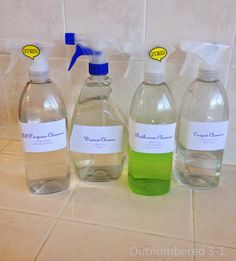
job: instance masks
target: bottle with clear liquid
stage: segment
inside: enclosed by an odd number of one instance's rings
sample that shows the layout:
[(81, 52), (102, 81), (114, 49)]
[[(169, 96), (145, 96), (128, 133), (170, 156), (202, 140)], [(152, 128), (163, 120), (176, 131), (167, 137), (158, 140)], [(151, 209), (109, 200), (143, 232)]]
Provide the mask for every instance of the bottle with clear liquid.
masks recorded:
[(198, 59), (199, 61), (199, 69), (197, 78), (190, 86), (187, 90), (183, 98), (180, 114), (177, 151), (176, 152), (175, 169), (174, 174), (177, 181), (181, 184), (192, 188), (201, 189), (207, 189), (218, 185), (221, 173), (221, 169), (224, 149), (226, 141), (228, 125), (229, 113), (227, 97), (225, 89), (219, 78), (219, 63), (222, 56), (228, 46), (215, 43), (185, 41), (180, 45), (181, 50), (187, 52), (187, 54), (182, 73)]
[(94, 35), (79, 36), (74, 33), (65, 33), (65, 43), (69, 45), (75, 45), (75, 52), (72, 57), (68, 70), (70, 70), (80, 56), (90, 56), (89, 67), (89, 77), (83, 87), (73, 113), (70, 135), (70, 153), (76, 171), (80, 180), (91, 181), (107, 181), (119, 178), (122, 171), (126, 155), (126, 139), (127, 133), (125, 121), (119, 111), (110, 100), (111, 88), (111, 80), (108, 76), (109, 67), (108, 60), (108, 56), (116, 53), (114, 50), (114, 45), (109, 41), (102, 39), (98, 36)]
[(28, 189), (35, 194), (45, 194), (58, 192), (64, 190), (69, 186), (70, 178), (67, 136), (67, 131), (66, 108), (59, 90), (55, 84), (48, 78), (48, 71), (47, 58), (43, 47), (39, 56), (34, 59), (29, 68), (29, 74), (30, 80), (26, 85), (21, 96), (19, 104), (19, 120), (24, 144), (25, 156), (25, 167)]
[(91, 75), (86, 82), (82, 90), (75, 108), (72, 121), (70, 144), (70, 149), (71, 157), (80, 180), (93, 181), (106, 181), (119, 178), (122, 171), (126, 155), (126, 127), (122, 118), (119, 112), (110, 100), (111, 88), (111, 79), (106, 75)]
[[(176, 155), (175, 172), (175, 176), (180, 183), (184, 185), (200, 189), (204, 189), (216, 186), (219, 182), (224, 149), (224, 142), (228, 124), (228, 103), (226, 93), (224, 87), (220, 81), (214, 78), (212, 81), (207, 80), (197, 79), (192, 84), (186, 92), (183, 99), (180, 115), (180, 121), (178, 142)], [(223, 137), (223, 142), (219, 139)]]
[(174, 147), (176, 120), (174, 100), (170, 91), (166, 83), (158, 81), (156, 84), (145, 80), (138, 88), (133, 98), (130, 111), (130, 120), (129, 124), (130, 138), (129, 137), (130, 145), (128, 159), (128, 175), (129, 185), (132, 191), (138, 194), (151, 195), (157, 195), (167, 193), (170, 188), (172, 168), (172, 163)]

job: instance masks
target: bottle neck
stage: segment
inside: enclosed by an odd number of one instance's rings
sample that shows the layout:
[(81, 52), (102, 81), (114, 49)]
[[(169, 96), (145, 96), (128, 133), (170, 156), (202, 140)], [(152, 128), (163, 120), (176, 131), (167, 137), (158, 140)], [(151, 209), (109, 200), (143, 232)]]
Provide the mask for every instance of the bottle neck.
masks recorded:
[(165, 82), (165, 74), (161, 73), (149, 73), (145, 72), (144, 75), (144, 83), (147, 83), (149, 85), (159, 85)]
[(90, 75), (86, 82), (85, 83), (82, 90), (80, 94), (79, 102), (81, 102), (85, 101), (89, 99), (93, 99), (106, 100), (108, 99), (112, 91), (110, 85), (111, 85), (111, 81), (109, 77), (105, 75), (101, 76), (94, 75)]
[(111, 82), (112, 82), (110, 78), (106, 75), (99, 75), (101, 76), (95, 75), (90, 75), (85, 84), (86, 87), (92, 87), (94, 90), (99, 88), (100, 90), (103, 89), (107, 91), (109, 88), (109, 93), (111, 90)]
[(29, 71), (29, 78), (32, 83), (44, 83), (49, 81), (49, 74), (46, 70), (46, 72), (35, 72)]
[(89, 80), (99, 82), (107, 82), (107, 81), (111, 82), (111, 80), (109, 76), (107, 75), (90, 75), (89, 78)]
[(199, 71), (197, 79), (202, 80), (200, 81), (211, 82), (218, 81), (219, 79), (219, 70), (213, 70), (199, 69)]

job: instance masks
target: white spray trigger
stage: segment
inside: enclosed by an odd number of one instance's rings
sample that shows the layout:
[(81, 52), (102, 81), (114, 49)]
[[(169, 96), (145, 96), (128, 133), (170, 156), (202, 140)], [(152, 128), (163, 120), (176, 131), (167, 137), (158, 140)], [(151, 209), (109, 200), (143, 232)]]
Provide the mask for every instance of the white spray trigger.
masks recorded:
[[(215, 43), (202, 42), (198, 42), (184, 41), (180, 46), (180, 50), (187, 52), (187, 56), (186, 57), (185, 62), (181, 71), (181, 75), (185, 74), (189, 68), (190, 67), (191, 67), (195, 58), (196, 63), (200, 65), (199, 70), (199, 76), (198, 76), (200, 79), (208, 81), (217, 80), (219, 76), (219, 64), (225, 50), (229, 48), (229, 46)], [(198, 57), (197, 61), (194, 56)]]

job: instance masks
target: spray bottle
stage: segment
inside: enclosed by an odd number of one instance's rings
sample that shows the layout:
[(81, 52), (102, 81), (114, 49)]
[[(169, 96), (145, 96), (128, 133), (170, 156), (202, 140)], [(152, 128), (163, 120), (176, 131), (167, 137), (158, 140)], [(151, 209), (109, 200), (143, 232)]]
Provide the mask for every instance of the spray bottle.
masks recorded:
[(183, 97), (180, 115), (178, 141), (175, 166), (175, 177), (180, 184), (194, 188), (201, 189), (205, 189), (216, 186), (219, 182), (224, 149), (226, 141), (229, 115), (228, 114), (228, 104), (227, 97), (224, 86), (219, 79), (219, 68), (220, 60), (228, 46), (214, 43), (200, 42), (192, 42), (186, 41), (181, 44), (180, 49), (188, 53), (183, 67), (182, 74), (185, 74), (186, 70), (191, 66), (193, 62), (197, 62), (199, 65), (198, 77), (192, 83)]
[(30, 41), (26, 41), (7, 39), (7, 47), (11, 53), (11, 61), (6, 73), (9, 73), (15, 66), (19, 58), (23, 60), (28, 67), (29, 75), (29, 81), (26, 85), (20, 98), (19, 107), (19, 123), (21, 128), (25, 154), (25, 168), (28, 187), (31, 192), (37, 194), (47, 194), (61, 191), (67, 188), (69, 184), (69, 168), (67, 138), (66, 108), (59, 90), (55, 84), (49, 79), (48, 68), (48, 57), (53, 47), (53, 43), (37, 43)]
[(170, 90), (165, 81), (166, 58), (175, 50), (170, 46), (160, 46), (153, 48), (149, 48), (141, 44), (139, 47), (132, 46), (131, 51), (136, 57), (141, 59), (144, 63), (144, 80), (137, 89), (133, 97), (130, 109), (129, 126), (129, 144), (128, 167), (128, 177), (129, 185), (132, 191), (138, 194), (149, 195), (160, 195), (168, 192), (170, 188), (172, 167), (173, 152), (175, 148), (175, 139), (176, 117), (174, 100)]
[(72, 68), (77, 59), (83, 56), (90, 56), (89, 67), (89, 77), (86, 81), (79, 96), (78, 101), (75, 106), (72, 120), (70, 138), (70, 149), (71, 157), (80, 180), (95, 181), (106, 181), (116, 179), (120, 176), (123, 166), (126, 154), (125, 142), (126, 136), (126, 127), (122, 118), (117, 108), (112, 103), (110, 99), (111, 90), (111, 79), (107, 76), (108, 72), (108, 63), (107, 59), (109, 55), (118, 54), (112, 43), (95, 36), (91, 37), (87, 35), (85, 38), (79, 38), (75, 33), (66, 33), (65, 38), (66, 44), (75, 45), (76, 49), (72, 58), (68, 71)]

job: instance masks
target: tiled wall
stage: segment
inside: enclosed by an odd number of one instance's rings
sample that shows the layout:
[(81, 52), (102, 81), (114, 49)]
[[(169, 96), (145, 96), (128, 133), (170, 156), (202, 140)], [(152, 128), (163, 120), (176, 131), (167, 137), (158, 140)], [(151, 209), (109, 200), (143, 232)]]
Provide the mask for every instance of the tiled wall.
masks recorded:
[[(145, 40), (151, 43), (168, 43), (177, 46), (181, 40), (197, 40), (212, 41), (230, 45), (231, 49), (225, 54), (222, 67), (222, 79), (227, 89), (230, 105), (230, 125), (229, 136), (225, 153), (225, 164), (236, 164), (236, 107), (235, 103), (236, 91), (234, 87), (236, 83), (236, 53), (235, 49), (236, 1), (232, 0), (130, 0), (123, 1), (119, 0), (46, 0), (42, 1), (32, 0), (0, 0), (0, 38), (9, 37), (21, 37), (39, 39), (54, 39), (59, 40), (54, 53), (54, 57), (50, 60), (51, 68), (51, 77), (57, 84), (61, 90), (67, 103), (70, 116), (82, 83), (87, 77), (87, 61), (80, 61), (71, 73), (67, 73), (68, 59), (71, 50), (67, 51), (62, 43), (64, 31), (75, 31), (80, 33), (89, 32), (104, 32), (117, 38), (121, 41), (129, 40), (134, 41)], [(15, 69), (8, 75), (3, 75), (10, 58), (0, 47), (0, 137), (19, 137), (17, 126), (17, 108), (20, 94), (27, 79), (27, 73), (23, 64), (19, 62)], [(142, 64), (138, 61), (132, 64), (128, 79), (122, 79), (128, 63), (123, 60), (113, 60), (110, 71), (113, 79), (113, 98), (123, 112), (127, 116), (132, 95), (142, 79)], [(185, 55), (178, 50), (170, 59), (167, 69), (168, 74), (167, 78), (169, 85), (173, 91), (177, 106), (179, 108), (182, 96), (193, 76), (179, 78), (179, 73)]]

